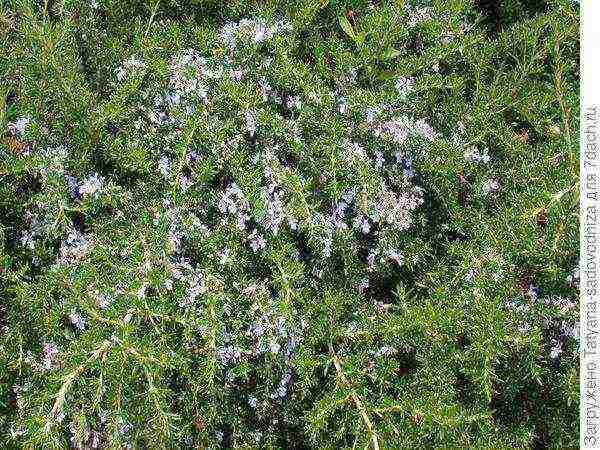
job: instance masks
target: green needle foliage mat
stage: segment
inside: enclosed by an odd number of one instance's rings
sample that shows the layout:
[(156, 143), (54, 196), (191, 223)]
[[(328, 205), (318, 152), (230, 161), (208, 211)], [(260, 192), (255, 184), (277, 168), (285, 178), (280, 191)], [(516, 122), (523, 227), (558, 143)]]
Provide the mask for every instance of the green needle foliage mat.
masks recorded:
[(452, 448), (499, 449), (575, 448), (579, 439), (578, 228), (579, 5), (568, 0), (275, 0), (16, 1), (0, 1), (0, 448), (47, 449), (361, 448), (382, 449)]

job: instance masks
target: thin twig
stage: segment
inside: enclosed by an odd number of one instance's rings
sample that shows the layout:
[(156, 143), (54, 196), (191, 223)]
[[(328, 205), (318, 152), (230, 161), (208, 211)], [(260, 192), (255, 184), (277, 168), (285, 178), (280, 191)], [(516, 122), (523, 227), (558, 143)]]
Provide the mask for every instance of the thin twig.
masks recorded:
[[(364, 407), (360, 398), (353, 389), (351, 389), (350, 396), (357, 408), (371, 436), (374, 450), (379, 450), (378, 438), (375, 430)], [(333, 348), (332, 344), (329, 342), (329, 350), (332, 356), (334, 365), (338, 375), (342, 382), (349, 387), (350, 383), (344, 373), (339, 359)]]
[(146, 30), (144, 34), (144, 36), (145, 38), (148, 34), (153, 21), (158, 9), (159, 3), (160, 5), (160, 0), (157, 0), (148, 23)]
[(562, 65), (560, 51), (560, 46), (559, 37), (557, 35), (555, 45), (556, 60), (555, 75), (555, 85), (557, 97), (561, 110), (563, 122), (565, 130), (565, 135), (569, 149), (571, 149), (572, 143), (569, 121), (569, 112), (564, 100), (563, 84), (562, 71)]
[(82, 364), (64, 378), (63, 383), (56, 396), (56, 398), (45, 426), (45, 430), (49, 431), (51, 424), (50, 419), (56, 419), (59, 415), (65, 400), (66, 395), (74, 381), (83, 373), (89, 364), (97, 359), (105, 353), (111, 345), (111, 341), (105, 340), (102, 345), (95, 350), (91, 352), (91, 356)]
[(189, 132), (185, 140), (182, 144), (182, 148), (180, 157), (177, 163), (176, 172), (178, 176), (180, 174), (186, 161), (188, 148), (197, 129), (198, 129), (199, 123), (198, 118), (195, 118), (194, 124), (192, 128)]

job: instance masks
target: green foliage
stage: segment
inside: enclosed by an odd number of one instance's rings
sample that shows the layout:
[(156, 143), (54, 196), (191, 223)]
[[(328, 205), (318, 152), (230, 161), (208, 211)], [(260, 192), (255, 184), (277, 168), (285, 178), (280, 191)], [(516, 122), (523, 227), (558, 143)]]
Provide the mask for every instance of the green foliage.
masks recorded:
[(265, 1), (174, 0), (22, 2), (0, 4), (0, 298), (0, 442), (6, 448), (422, 448), (569, 448), (577, 445), (579, 392), (576, 269), (578, 258), (578, 9), (568, 1), (504, 2), (502, 7), (480, 9), (474, 1), (387, 1), (339, 0)]

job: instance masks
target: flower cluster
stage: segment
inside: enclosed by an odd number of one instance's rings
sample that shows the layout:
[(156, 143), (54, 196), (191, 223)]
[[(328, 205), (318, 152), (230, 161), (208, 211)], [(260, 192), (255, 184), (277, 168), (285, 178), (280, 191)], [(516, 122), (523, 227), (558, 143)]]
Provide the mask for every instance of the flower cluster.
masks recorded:
[(242, 19), (238, 22), (232, 22), (225, 24), (221, 30), (220, 35), (221, 39), (233, 50), (240, 43), (250, 42), (259, 43), (273, 38), (276, 34), (291, 30), (290, 25), (282, 21), (270, 24), (261, 19), (247, 19)]

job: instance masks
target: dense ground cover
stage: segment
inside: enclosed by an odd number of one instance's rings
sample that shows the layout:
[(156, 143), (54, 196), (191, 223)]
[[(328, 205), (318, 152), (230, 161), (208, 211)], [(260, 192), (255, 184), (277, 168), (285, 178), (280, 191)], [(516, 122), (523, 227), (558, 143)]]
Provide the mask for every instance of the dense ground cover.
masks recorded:
[(28, 1), (0, 2), (0, 440), (2, 448), (570, 448), (578, 445), (579, 396), (578, 313), (578, 6), (569, 1), (417, 0), (190, 1)]

